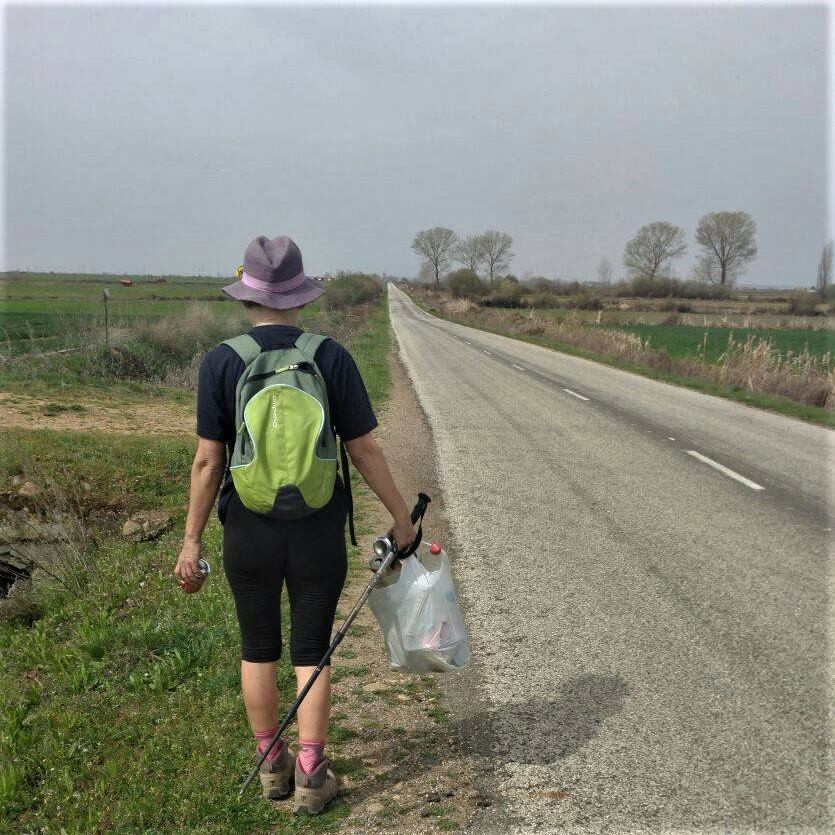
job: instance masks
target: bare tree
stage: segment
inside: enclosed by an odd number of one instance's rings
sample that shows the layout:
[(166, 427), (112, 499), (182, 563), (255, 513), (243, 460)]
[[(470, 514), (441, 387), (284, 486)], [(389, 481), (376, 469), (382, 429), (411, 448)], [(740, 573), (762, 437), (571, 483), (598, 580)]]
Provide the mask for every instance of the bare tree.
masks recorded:
[(715, 259), (699, 256), (693, 267), (692, 276), (693, 280), (704, 283), (717, 283), (719, 280), (719, 272)]
[(608, 285), (611, 281), (613, 273), (613, 268), (607, 257), (603, 257), (599, 263), (597, 273), (600, 284), (604, 285)]
[(469, 235), (459, 240), (453, 252), (453, 259), (457, 261), (472, 272), (477, 273), (479, 267), (485, 260), (484, 243), (483, 236), (479, 235)]
[(830, 285), (832, 280), (833, 264), (833, 241), (831, 240), (824, 245), (821, 255), (818, 267), (817, 276), (817, 290), (822, 298), (826, 298), (827, 289)]
[(623, 263), (632, 278), (654, 278), (665, 271), (670, 265), (673, 259), (680, 257), (686, 251), (685, 234), (683, 229), (670, 223), (661, 221), (642, 226), (634, 238), (627, 242), (624, 251)]
[(433, 265), (428, 261), (423, 261), (420, 266), (417, 278), (418, 282), (423, 283), (433, 283), (435, 279), (435, 273)]
[(512, 238), (509, 234), (493, 230), (489, 230), (480, 236), (482, 243), (485, 263), (487, 264), (489, 279), (493, 285), (495, 272), (505, 269), (509, 266), (509, 262), (514, 256), (510, 249), (512, 245)]
[(457, 236), (452, 230), (441, 227), (437, 227), (421, 231), (415, 236), (411, 246), (412, 250), (426, 259), (433, 267), (436, 285), (440, 284), (440, 271), (448, 264), (453, 250), (457, 242)]
[(757, 253), (756, 238), (756, 226), (750, 215), (745, 212), (715, 212), (704, 215), (699, 221), (696, 232), (696, 239), (702, 250), (699, 261), (703, 264), (702, 271), (721, 284), (731, 283), (747, 266)]

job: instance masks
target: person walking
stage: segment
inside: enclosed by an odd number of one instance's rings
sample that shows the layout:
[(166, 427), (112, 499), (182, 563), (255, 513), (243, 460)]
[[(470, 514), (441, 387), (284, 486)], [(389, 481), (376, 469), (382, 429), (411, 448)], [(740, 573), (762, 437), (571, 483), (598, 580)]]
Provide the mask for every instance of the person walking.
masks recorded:
[[(299, 248), (289, 237), (258, 237), (248, 245), (238, 281), (221, 289), (245, 306), (253, 325), (247, 335), (208, 350), (199, 367), (197, 401), (197, 449), (191, 471), (190, 497), (183, 544), (173, 573), (186, 593), (199, 592), (204, 579), (198, 568), (203, 532), (217, 496), (217, 514), (223, 528), (223, 566), (234, 600), (241, 636), (241, 688), (259, 758), (277, 730), (279, 718), (276, 665), (282, 651), (280, 600), (285, 582), (290, 603), (290, 654), (299, 693), (329, 647), (335, 611), (348, 572), (344, 525), (349, 514), (351, 485), (335, 474), (335, 448), (323, 481), (319, 508), (310, 490), (281, 487), (272, 507), (244, 505), (232, 473), (242, 460), (232, 460), (240, 423), (237, 387), (253, 354), (294, 347), (311, 355), (312, 368), (324, 380), (327, 399), (323, 412), (362, 476), (392, 516), (392, 530), (399, 547), (404, 549), (416, 537), (408, 508), (394, 481), (383, 454), (371, 432), (378, 426), (362, 377), (351, 354), (336, 340), (305, 333), (298, 325), (299, 310), (326, 292), (321, 283), (306, 277)], [(319, 813), (337, 793), (339, 782), (325, 753), (331, 701), (330, 661), (298, 709), (299, 748), (297, 756), (282, 737), (259, 770), (264, 796), (272, 800), (288, 796), (295, 782), (294, 812)], [(303, 453), (285, 442), (261, 442), (261, 455), (291, 459)], [(277, 413), (274, 395), (270, 423), (275, 429), (296, 419), (294, 414)], [(258, 461), (261, 468), (282, 465), (281, 460)]]

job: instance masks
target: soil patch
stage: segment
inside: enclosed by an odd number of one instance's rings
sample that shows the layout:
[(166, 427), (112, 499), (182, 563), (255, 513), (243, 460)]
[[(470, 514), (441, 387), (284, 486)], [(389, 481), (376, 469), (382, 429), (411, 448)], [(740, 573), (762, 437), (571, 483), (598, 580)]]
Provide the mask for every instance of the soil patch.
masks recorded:
[(43, 429), (62, 431), (94, 431), (117, 434), (176, 435), (192, 435), (195, 430), (195, 417), (193, 407), (174, 403), (141, 403), (106, 406), (90, 403), (61, 403), (49, 399), (9, 393), (0, 393), (0, 423), (8, 428)]

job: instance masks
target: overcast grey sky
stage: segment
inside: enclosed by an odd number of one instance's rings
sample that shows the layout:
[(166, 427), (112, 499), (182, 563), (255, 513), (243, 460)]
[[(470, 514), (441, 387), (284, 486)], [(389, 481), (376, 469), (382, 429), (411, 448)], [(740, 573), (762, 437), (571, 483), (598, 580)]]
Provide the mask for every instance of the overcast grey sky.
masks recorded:
[(623, 245), (643, 223), (664, 219), (685, 227), (690, 249), (677, 271), (686, 276), (695, 250), (694, 229), (701, 214), (716, 210), (748, 210), (758, 225), (759, 256), (741, 284), (810, 285), (827, 232), (827, 14), (825, 7), (405, 8), (182, 7), (102, 8), (7, 8), (5, 85), (6, 247), (4, 268), (169, 273), (231, 273), (253, 236), (288, 234), (300, 244), (309, 274), (350, 268), (415, 276), (420, 265), (409, 244), (417, 230), (443, 224), (462, 234), (500, 228), (514, 236), (514, 273), (593, 279), (601, 256), (608, 256), (621, 276)]

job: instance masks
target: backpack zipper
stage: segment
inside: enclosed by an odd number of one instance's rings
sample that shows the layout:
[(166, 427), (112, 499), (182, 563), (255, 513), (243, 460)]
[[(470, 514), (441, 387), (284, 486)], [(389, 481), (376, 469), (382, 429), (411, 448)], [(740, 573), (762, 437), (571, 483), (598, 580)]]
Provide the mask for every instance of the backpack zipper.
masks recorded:
[(245, 384), (272, 376), (291, 370), (298, 370), (312, 375), (318, 377), (314, 369), (307, 362), (303, 362), (290, 365), (252, 376), (247, 379)]

